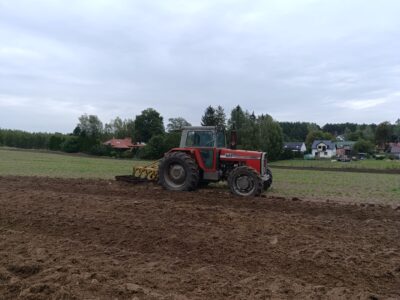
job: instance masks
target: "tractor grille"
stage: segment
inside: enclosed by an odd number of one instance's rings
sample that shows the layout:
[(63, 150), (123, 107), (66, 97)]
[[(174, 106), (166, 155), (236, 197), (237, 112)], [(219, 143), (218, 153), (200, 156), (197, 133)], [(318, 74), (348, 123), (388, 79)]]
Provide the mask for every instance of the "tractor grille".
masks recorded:
[(264, 153), (262, 154), (261, 163), (261, 175), (265, 175), (267, 171), (267, 164), (266, 153)]

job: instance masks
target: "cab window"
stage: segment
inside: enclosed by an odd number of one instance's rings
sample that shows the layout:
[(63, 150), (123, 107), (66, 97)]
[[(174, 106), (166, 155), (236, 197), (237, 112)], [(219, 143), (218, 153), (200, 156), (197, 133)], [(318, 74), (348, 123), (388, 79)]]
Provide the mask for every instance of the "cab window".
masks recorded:
[(214, 147), (214, 136), (212, 131), (188, 131), (187, 135), (186, 144), (187, 147)]
[(221, 131), (217, 132), (217, 146), (218, 148), (222, 148), (226, 147), (225, 133)]

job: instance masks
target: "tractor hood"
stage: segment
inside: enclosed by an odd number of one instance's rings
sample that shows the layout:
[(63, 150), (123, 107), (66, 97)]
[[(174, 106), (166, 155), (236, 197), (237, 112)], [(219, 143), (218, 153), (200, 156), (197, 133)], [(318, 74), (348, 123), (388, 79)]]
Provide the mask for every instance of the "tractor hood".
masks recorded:
[(258, 160), (261, 159), (262, 155), (262, 152), (255, 151), (239, 150), (225, 149), (221, 149), (220, 156), (221, 158), (225, 158), (230, 159), (228, 158), (245, 159), (254, 159)]

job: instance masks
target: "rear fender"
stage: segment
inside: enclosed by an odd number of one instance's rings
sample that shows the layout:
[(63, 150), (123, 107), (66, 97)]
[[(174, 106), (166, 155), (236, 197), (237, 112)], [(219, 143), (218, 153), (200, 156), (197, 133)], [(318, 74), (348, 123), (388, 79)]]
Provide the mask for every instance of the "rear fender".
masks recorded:
[(189, 155), (194, 159), (198, 166), (200, 170), (201, 170), (204, 172), (206, 168), (205, 167), (204, 163), (201, 157), (201, 155), (198, 149), (179, 148), (174, 148), (170, 150), (164, 155), (167, 155), (168, 153), (177, 152), (183, 152)]

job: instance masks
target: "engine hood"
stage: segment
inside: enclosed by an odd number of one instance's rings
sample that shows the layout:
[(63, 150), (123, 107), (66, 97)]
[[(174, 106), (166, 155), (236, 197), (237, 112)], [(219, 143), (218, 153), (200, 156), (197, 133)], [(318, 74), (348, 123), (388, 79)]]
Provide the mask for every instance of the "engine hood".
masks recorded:
[(239, 150), (226, 149), (222, 149), (220, 153), (220, 157), (223, 158), (231, 158), (250, 159), (261, 159), (262, 155), (262, 152), (255, 151)]

